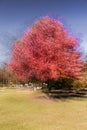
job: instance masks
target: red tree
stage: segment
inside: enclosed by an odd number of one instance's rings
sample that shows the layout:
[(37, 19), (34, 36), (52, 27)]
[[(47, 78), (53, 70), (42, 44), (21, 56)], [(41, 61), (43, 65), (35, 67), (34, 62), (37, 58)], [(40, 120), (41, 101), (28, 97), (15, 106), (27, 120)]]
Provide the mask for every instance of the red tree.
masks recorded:
[(55, 80), (59, 79), (61, 77), (65, 77), (65, 76), (73, 78), (79, 78), (79, 77), (82, 73), (82, 68), (81, 53), (77, 51), (78, 43), (79, 43), (78, 39), (70, 35), (69, 34), (67, 30), (64, 27), (61, 22), (55, 20), (48, 17), (44, 17), (34, 24), (34, 26), (25, 34), (21, 40), (16, 43), (15, 44), (13, 48), (12, 57), (9, 66), (10, 69), (15, 75), (17, 77), (21, 80), (25, 80), (35, 78), (42, 81)]

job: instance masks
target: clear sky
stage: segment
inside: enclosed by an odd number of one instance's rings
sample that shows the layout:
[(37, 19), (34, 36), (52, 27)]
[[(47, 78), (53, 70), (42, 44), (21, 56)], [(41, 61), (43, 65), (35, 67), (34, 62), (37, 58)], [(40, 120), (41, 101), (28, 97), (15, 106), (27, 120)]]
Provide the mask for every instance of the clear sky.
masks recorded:
[(76, 35), (76, 36), (81, 38), (80, 47), (83, 51), (83, 52), (87, 53), (87, 0), (0, 0), (0, 63), (1, 63), (9, 59), (10, 54), (12, 45), (16, 39), (20, 38), (27, 29), (29, 27), (31, 27), (34, 22), (41, 17), (46, 16), (50, 16), (61, 20), (68, 29), (71, 32)]

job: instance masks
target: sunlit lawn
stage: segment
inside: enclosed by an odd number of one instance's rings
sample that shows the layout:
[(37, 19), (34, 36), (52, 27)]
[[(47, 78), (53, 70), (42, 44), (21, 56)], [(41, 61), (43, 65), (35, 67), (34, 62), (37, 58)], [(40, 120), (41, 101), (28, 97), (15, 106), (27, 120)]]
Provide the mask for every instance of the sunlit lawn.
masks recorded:
[(44, 94), (40, 92), (31, 92), (23, 90), (9, 89), (2, 89), (4, 90), (0, 90), (0, 130), (87, 130), (87, 99), (85, 98), (77, 98), (59, 99), (50, 99)]

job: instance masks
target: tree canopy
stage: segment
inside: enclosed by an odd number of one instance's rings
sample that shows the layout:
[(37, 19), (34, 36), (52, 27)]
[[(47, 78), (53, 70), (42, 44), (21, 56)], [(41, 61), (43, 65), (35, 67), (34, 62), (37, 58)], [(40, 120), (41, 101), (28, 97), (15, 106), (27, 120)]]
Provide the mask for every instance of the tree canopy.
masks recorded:
[(18, 79), (23, 80), (29, 80), (34, 78), (41, 81), (54, 80), (56, 80), (62, 77), (65, 77), (78, 78), (81, 76), (82, 72), (82, 68), (81, 53), (77, 51), (77, 50), (79, 43), (79, 39), (69, 34), (69, 33), (62, 23), (61, 22), (56, 20), (49, 17), (43, 17), (36, 22), (24, 35), (21, 40), (16, 42), (13, 47), (11, 60), (9, 64), (9, 68), (14, 74)]

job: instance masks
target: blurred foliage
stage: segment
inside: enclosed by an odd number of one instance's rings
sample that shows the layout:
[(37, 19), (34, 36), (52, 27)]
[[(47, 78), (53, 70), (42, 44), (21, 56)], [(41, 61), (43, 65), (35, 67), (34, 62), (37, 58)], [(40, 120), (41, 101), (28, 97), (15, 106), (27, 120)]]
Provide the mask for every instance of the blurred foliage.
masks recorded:
[(7, 86), (11, 83), (10, 82), (16, 83), (17, 81), (17, 80), (13, 75), (13, 74), (8, 71), (7, 71), (5, 67), (1, 68), (0, 69), (0, 87), (3, 87), (4, 85)]
[(84, 66), (83, 72), (84, 71), (83, 75), (79, 81), (79, 83), (80, 83), (82, 88), (87, 88), (87, 61), (85, 61)]
[(15, 76), (14, 78), (14, 74), (10, 73), (12, 72), (7, 71), (6, 66), (5, 64), (2, 69), (1, 67), (0, 70), (0, 87), (4, 86), (5, 84), (5, 86), (11, 84), (9, 83), (18, 84), (23, 84), (31, 82), (37, 86), (43, 86), (41, 87), (47, 89), (45, 90), (50, 89), (48, 90), (53, 89), (74, 89), (87, 88), (87, 61), (85, 62), (84, 63), (83, 74), (81, 78), (80, 79), (76, 79), (65, 77), (59, 79), (55, 81), (53, 80), (49, 80), (46, 82), (45, 83), (38, 81), (34, 78), (32, 79), (34, 80), (29, 81), (31, 80), (25, 81), (27, 82), (19, 81), (17, 80)]

